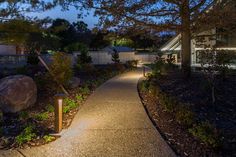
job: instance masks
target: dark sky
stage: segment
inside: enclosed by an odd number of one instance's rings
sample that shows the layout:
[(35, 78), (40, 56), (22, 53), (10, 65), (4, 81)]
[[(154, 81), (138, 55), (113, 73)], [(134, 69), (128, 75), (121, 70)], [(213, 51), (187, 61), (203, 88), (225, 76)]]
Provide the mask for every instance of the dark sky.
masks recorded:
[(98, 18), (93, 16), (93, 11), (90, 11), (90, 13), (86, 18), (84, 15), (83, 19), (78, 19), (78, 11), (74, 8), (72, 7), (68, 10), (70, 11), (61, 11), (61, 8), (57, 7), (53, 9), (45, 12), (35, 13), (31, 13), (32, 16), (36, 16), (40, 18), (43, 18), (48, 16), (49, 17), (54, 19), (57, 18), (62, 18), (67, 20), (71, 22), (72, 22), (76, 21), (81, 20), (88, 24), (89, 29), (90, 28), (93, 28), (96, 23), (97, 25), (98, 19)]

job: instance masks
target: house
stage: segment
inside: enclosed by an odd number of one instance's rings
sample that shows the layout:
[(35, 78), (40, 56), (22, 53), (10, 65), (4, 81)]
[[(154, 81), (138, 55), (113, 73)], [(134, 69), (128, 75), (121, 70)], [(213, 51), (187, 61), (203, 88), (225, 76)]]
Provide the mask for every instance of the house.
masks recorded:
[[(203, 30), (196, 30), (193, 33), (194, 38), (192, 38), (191, 43), (191, 62), (192, 66), (199, 66), (200, 61), (199, 57), (198, 57), (201, 52), (201, 51), (206, 50), (207, 46), (209, 48), (214, 46), (215, 48), (216, 46), (216, 50), (224, 50), (231, 51), (236, 53), (236, 31), (230, 31), (232, 32), (226, 34), (222, 33), (223, 29), (221, 28), (209, 28), (211, 29)], [(178, 34), (170, 40), (164, 45), (160, 48), (160, 51), (164, 53), (163, 58), (167, 59), (171, 57), (175, 57), (175, 63), (180, 64), (181, 62), (181, 34)], [(211, 6), (211, 7), (204, 11), (208, 12), (212, 9), (215, 9)], [(223, 1), (217, 1), (221, 3)], [(232, 0), (231, 3), (233, 2)]]
[[(206, 39), (203, 44), (196, 40), (197, 39), (192, 39), (191, 42), (191, 61), (192, 65), (200, 64), (198, 63), (200, 62), (199, 57), (198, 58), (200, 52), (205, 49), (202, 45), (204, 44), (209, 46), (210, 45), (217, 45), (217, 49), (220, 50), (225, 50), (232, 51), (236, 53), (236, 32), (232, 32), (232, 34), (225, 36), (220, 36), (222, 35), (217, 36), (217, 38), (213, 40), (210, 40)], [(181, 34), (178, 34), (159, 49), (163, 52), (163, 58), (167, 59), (171, 57), (174, 57), (175, 59), (175, 63), (181, 63)], [(207, 35), (211, 36), (213, 34), (217, 34), (217, 29), (212, 29), (212, 30), (201, 32), (203, 33), (199, 33), (199, 35), (205, 34), (207, 37)]]

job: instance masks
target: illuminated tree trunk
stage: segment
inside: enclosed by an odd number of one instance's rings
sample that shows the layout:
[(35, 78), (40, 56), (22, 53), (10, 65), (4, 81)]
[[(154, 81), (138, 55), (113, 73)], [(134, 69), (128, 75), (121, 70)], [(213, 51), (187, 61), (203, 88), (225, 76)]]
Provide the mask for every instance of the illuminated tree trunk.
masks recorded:
[(182, 69), (185, 77), (188, 78), (191, 76), (191, 39), (190, 22), (190, 15), (189, 0), (182, 0), (181, 12), (182, 28), (181, 33), (182, 39), (181, 44), (182, 50), (181, 55), (182, 61), (181, 59)]

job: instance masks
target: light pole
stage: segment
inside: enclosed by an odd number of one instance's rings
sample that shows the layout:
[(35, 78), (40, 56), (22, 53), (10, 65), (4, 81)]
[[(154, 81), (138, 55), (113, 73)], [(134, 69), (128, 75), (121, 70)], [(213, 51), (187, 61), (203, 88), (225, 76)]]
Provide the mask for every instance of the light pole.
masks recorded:
[(54, 129), (55, 133), (60, 133), (62, 129), (63, 115), (62, 113), (63, 109), (63, 100), (65, 97), (65, 95), (63, 94), (56, 94), (55, 97), (55, 101), (54, 108), (55, 108), (54, 112), (55, 118)]

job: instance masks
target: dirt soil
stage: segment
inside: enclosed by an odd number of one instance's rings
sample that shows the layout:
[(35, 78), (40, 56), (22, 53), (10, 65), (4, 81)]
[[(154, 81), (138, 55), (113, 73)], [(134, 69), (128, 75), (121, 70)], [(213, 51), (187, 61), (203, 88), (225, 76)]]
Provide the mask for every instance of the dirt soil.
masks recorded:
[(197, 117), (196, 118), (201, 121), (208, 121), (212, 124), (214, 122), (217, 129), (222, 135), (223, 142), (223, 146), (217, 150), (210, 148), (202, 143), (197, 139), (196, 139), (188, 132), (187, 128), (185, 128), (175, 121), (175, 117), (171, 114), (166, 112), (161, 106), (158, 102), (157, 98), (152, 97), (148, 92), (140, 92), (140, 96), (147, 111), (150, 117), (157, 128), (170, 145), (176, 152), (179, 156), (191, 156), (195, 157), (202, 156), (231, 156), (236, 156), (236, 75), (231, 75), (227, 77), (223, 80), (218, 79), (216, 85), (216, 101), (215, 105), (212, 105), (211, 93), (211, 89), (207, 82), (207, 78), (199, 72), (195, 72), (189, 80), (184, 80), (179, 72), (172, 72), (167, 75), (163, 76), (158, 80), (158, 84), (161, 89), (165, 92), (177, 98), (180, 102), (192, 104), (192, 110), (196, 113)]

